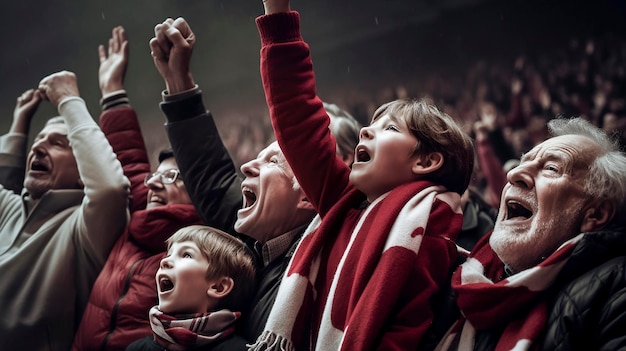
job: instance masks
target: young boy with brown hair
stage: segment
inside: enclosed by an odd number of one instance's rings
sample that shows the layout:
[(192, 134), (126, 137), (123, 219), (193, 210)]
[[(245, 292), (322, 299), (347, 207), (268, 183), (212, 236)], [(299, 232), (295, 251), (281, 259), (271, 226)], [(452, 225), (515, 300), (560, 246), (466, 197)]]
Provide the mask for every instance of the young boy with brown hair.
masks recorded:
[(305, 234), (284, 277), (265, 330), (252, 349), (323, 350), (416, 350), (423, 346), (434, 317), (434, 301), (448, 281), (457, 256), (455, 240), (462, 226), (460, 199), (470, 180), (474, 157), (472, 141), (448, 115), (422, 100), (404, 99), (383, 104), (374, 114), (371, 124), (361, 130), (352, 170), (336, 156), (335, 140), (328, 129), (329, 119), (317, 94), (309, 49), (300, 34), (299, 14), (290, 10), (288, 0), (264, 0), (266, 15), (257, 19), (261, 40), (261, 74), (276, 137), (300, 185), (321, 216), (322, 222), (318, 229)]
[(149, 350), (210, 350), (226, 338), (233, 337), (234, 324), (246, 307), (254, 286), (255, 274), (253, 259), (245, 245), (241, 240), (212, 227), (196, 225), (182, 228), (167, 239), (168, 249), (167, 256), (162, 259), (156, 276), (159, 304), (150, 310), (149, 317), (154, 335), (133, 342), (127, 349), (132, 351)]

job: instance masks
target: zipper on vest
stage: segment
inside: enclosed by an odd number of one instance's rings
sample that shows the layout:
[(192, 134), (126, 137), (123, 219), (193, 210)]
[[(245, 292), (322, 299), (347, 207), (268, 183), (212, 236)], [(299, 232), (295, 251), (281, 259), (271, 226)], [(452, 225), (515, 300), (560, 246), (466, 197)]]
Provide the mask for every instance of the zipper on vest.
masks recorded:
[(136, 268), (145, 259), (139, 259), (133, 263), (126, 277), (125, 283), (124, 287), (123, 292), (118, 299), (112, 310), (111, 317), (111, 321), (109, 331), (103, 341), (101, 349), (102, 351), (106, 350), (107, 345), (110, 338), (113, 332), (115, 331), (117, 323), (117, 316), (121, 303), (127, 295), (134, 272)]

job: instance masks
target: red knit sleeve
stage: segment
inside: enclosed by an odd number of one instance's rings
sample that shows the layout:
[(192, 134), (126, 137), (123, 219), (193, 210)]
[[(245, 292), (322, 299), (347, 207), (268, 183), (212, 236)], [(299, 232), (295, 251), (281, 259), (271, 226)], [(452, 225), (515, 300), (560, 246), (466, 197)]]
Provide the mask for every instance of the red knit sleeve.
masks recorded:
[(257, 22), (262, 41), (261, 56), (261, 75), (272, 122), (277, 140), (300, 185), (320, 214), (324, 216), (348, 188), (349, 169), (336, 155), (335, 140), (329, 130), (329, 118), (324, 109), (322, 101), (316, 94), (316, 88), (312, 62), (308, 45), (302, 40), (299, 27), (299, 16), (297, 12), (289, 12), (258, 17)]

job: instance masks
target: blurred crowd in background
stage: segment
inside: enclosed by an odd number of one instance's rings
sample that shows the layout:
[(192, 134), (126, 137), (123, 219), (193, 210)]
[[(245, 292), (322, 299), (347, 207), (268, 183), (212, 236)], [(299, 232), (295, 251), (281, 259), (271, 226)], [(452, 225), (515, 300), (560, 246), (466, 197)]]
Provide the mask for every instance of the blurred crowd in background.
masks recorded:
[[(561, 116), (570, 117), (581, 116), (620, 139), (623, 148), (626, 138), (626, 42), (623, 37), (608, 35), (596, 37), (574, 38), (554, 45), (552, 49), (547, 51), (521, 53), (511, 60), (496, 61), (480, 60), (470, 64), (463, 73), (433, 69), (423, 77), (396, 86), (372, 81), (370, 89), (356, 89), (338, 85), (331, 91), (327, 91), (324, 98), (351, 112), (363, 125), (368, 124), (375, 108), (383, 103), (400, 97), (413, 96), (427, 97), (460, 122), (468, 133), (474, 137), (480, 132), (493, 139), (495, 153), (503, 167), (510, 168), (523, 152), (547, 137), (546, 123), (549, 119)], [(235, 161), (239, 165), (252, 158), (274, 137), (268, 116), (253, 118), (235, 113), (220, 122), (222, 136)], [(485, 190), (485, 179), (478, 166), (473, 179), (473, 185), (480, 190)]]

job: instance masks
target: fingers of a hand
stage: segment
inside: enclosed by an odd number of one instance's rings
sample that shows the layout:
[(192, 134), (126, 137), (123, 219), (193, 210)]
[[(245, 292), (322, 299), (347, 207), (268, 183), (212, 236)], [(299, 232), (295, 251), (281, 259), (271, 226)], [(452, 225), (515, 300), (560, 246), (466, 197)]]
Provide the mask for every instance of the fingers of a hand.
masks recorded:
[(40, 81), (38, 85), (38, 89), (41, 90), (46, 91), (44, 90), (48, 87), (47, 86), (49, 79), (50, 76), (47, 76)]
[(186, 39), (183, 35), (176, 27), (170, 26), (165, 30), (165, 34), (169, 41), (176, 47), (184, 47), (188, 45), (190, 45), (189, 44)]
[(41, 82), (40, 82), (38, 87), (37, 90), (38, 94), (42, 97), (42, 99), (48, 100), (47, 93), (48, 86), (45, 83)]
[(29, 89), (20, 95), (17, 99), (17, 105), (20, 106), (24, 104), (27, 101), (31, 99), (34, 91), (34, 89)]
[(101, 63), (105, 61), (107, 57), (107, 56), (104, 45), (100, 45), (98, 46), (98, 50), (99, 62)]
[(189, 25), (184, 18), (180, 17), (173, 22), (173, 27), (175, 27), (181, 34), (186, 41), (192, 46), (195, 42), (195, 36)]
[(37, 99), (42, 100), (47, 99), (45, 92), (40, 89), (35, 89), (34, 92)]
[(23, 105), (27, 106), (30, 105), (31, 107), (35, 105), (39, 104), (42, 98), (42, 94), (39, 93), (38, 90), (31, 89), (29, 90), (29, 94), (24, 100), (24, 101)]
[(109, 39), (109, 52), (111, 53), (115, 53), (119, 51), (119, 45), (118, 38), (115, 34), (113, 37)]
[(119, 46), (119, 51), (125, 54), (126, 55), (127, 54), (128, 46), (128, 42), (124, 28), (122, 26), (118, 26), (116, 34), (117, 42)]
[(193, 33), (189, 25), (184, 18), (180, 17), (178, 17), (172, 24), (173, 27), (180, 31), (183, 36), (184, 37), (188, 37), (188, 36), (193, 34)]
[(112, 38), (114, 38), (114, 40), (119, 42), (120, 38), (120, 26), (118, 26), (113, 28)]
[(120, 51), (124, 56), (124, 58), (127, 58), (129, 53), (128, 45), (128, 41), (123, 41), (122, 43), (121, 41)]
[(126, 41), (127, 39), (126, 35), (125, 30), (122, 26), (118, 26), (117, 29), (118, 29), (117, 34), (120, 42)]
[(43, 97), (41, 93), (37, 90), (35, 89), (31, 89), (32, 93), (31, 97), (31, 101), (35, 101), (39, 102)]
[(160, 24), (155, 27), (155, 38), (158, 45), (163, 53), (168, 54), (172, 45), (165, 32), (169, 26), (168, 24)]
[(161, 60), (165, 60), (165, 54), (161, 48), (156, 38), (152, 38), (149, 43), (151, 51), (151, 55), (152, 55), (154, 59)]

